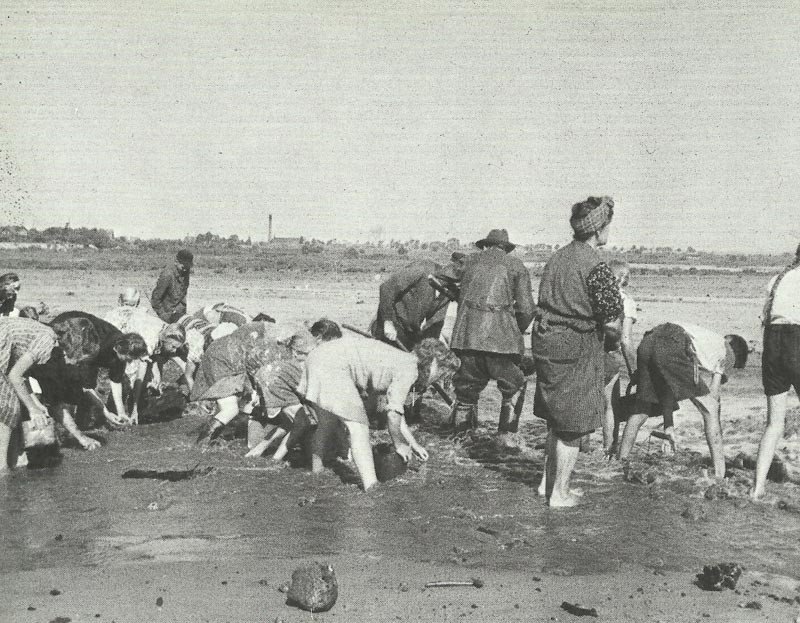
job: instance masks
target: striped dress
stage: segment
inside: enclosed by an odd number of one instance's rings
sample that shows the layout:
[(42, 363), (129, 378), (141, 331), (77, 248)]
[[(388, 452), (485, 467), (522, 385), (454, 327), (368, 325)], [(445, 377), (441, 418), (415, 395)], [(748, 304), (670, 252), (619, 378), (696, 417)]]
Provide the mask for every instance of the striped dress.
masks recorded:
[(23, 318), (6, 318), (0, 324), (0, 423), (4, 424), (13, 429), (19, 422), (21, 415), (21, 405), (17, 394), (8, 377), (9, 372), (20, 358), (27, 353), (33, 356), (33, 364), (44, 364), (49, 360), (53, 350), (57, 345), (56, 333), (49, 327), (34, 320)]

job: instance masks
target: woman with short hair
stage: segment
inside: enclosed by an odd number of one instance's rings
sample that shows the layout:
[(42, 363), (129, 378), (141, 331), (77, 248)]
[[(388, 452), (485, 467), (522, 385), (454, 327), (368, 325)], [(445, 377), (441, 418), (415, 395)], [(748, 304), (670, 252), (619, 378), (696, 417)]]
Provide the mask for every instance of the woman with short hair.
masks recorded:
[(388, 428), (397, 453), (407, 462), (413, 455), (426, 461), (429, 453), (417, 442), (404, 418), (404, 404), (410, 391), (415, 391), (421, 394), (436, 381), (453, 375), (461, 362), (444, 344), (434, 338), (427, 338), (415, 346), (411, 353), (405, 353), (381, 341), (354, 337), (346, 337), (321, 344), (309, 355), (303, 377), (297, 390), (316, 422), (317, 428), (312, 444), (312, 471), (322, 471), (327, 444), (338, 424), (343, 423), (349, 433), (352, 455), (364, 489), (369, 489), (377, 483), (369, 436), (369, 423), (361, 393), (372, 394), (381, 393), (386, 395)]

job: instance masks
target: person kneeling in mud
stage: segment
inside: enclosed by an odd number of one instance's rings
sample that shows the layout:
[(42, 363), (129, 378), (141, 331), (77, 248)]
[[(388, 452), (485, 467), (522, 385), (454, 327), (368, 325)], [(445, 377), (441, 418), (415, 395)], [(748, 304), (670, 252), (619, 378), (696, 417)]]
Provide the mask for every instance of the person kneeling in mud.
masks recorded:
[(677, 446), (674, 425), (673, 414), (681, 400), (690, 400), (703, 417), (705, 433), (716, 477), (724, 478), (725, 466), (721, 421), (721, 388), (731, 370), (744, 368), (749, 354), (748, 344), (741, 336), (733, 334), (723, 336), (708, 329), (685, 323), (666, 323), (657, 326), (645, 334), (637, 350), (637, 372), (634, 380), (637, 387), (635, 406), (626, 423), (617, 457), (624, 460), (629, 456), (640, 428), (649, 416), (664, 416), (664, 435), (671, 445), (673, 453)]
[(203, 355), (190, 397), (190, 401), (216, 400), (218, 411), (200, 430), (196, 443), (208, 444), (220, 435), (224, 426), (231, 422), (239, 413), (240, 401), (252, 405), (254, 390), (264, 395), (266, 388), (261, 386), (256, 375), (263, 367), (294, 358), (301, 362), (319, 342), (341, 336), (341, 331), (336, 323), (323, 319), (313, 324), (309, 332), (304, 331), (292, 337), (288, 344), (279, 343), (274, 325), (263, 322), (255, 322), (244, 325), (232, 333), (212, 343)]
[(349, 433), (352, 456), (365, 490), (371, 489), (377, 482), (370, 442), (368, 416), (360, 393), (386, 393), (388, 429), (396, 452), (407, 462), (413, 455), (424, 461), (428, 459), (428, 451), (416, 441), (404, 418), (404, 405), (407, 395), (412, 388), (422, 394), (432, 383), (451, 377), (461, 364), (459, 360), (442, 342), (428, 337), (415, 346), (411, 353), (403, 353), (383, 342), (349, 336), (322, 344), (309, 355), (298, 392), (303, 397), (304, 403), (317, 423), (317, 429), (312, 440), (312, 471), (319, 472), (323, 467), (323, 458), (331, 435), (341, 421)]

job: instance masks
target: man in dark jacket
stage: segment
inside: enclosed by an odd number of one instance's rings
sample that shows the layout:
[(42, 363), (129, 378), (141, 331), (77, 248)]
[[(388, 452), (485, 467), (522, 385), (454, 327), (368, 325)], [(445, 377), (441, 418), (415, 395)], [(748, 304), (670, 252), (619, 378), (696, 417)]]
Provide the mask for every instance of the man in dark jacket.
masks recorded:
[[(372, 335), (379, 339), (400, 344), (408, 350), (427, 337), (438, 338), (443, 324), (449, 299), (433, 288), (428, 279), (429, 275), (440, 275), (443, 270), (442, 266), (431, 260), (419, 260), (392, 274), (379, 286), (379, 306), (376, 320), (372, 326)], [(451, 258), (455, 265), (457, 259)], [(460, 257), (464, 254), (453, 254)]]
[(495, 380), (502, 395), (502, 402), (498, 429), (500, 433), (508, 433), (516, 395), (524, 384), (525, 376), (519, 365), (524, 353), (523, 334), (533, 319), (535, 306), (533, 300), (529, 273), (522, 262), (509, 254), (516, 246), (509, 241), (507, 230), (491, 230), (487, 237), (474, 243), (482, 251), (466, 257), (462, 273), (458, 310), (450, 346), (461, 359), (461, 366), (453, 379), (457, 399), (451, 418), (455, 426), (463, 417), (468, 427), (477, 424), (477, 406), (479, 395), (491, 379)]
[(183, 249), (176, 254), (176, 262), (172, 265), (164, 268), (160, 274), (156, 285), (152, 293), (151, 304), (154, 311), (164, 322), (173, 323), (186, 314), (187, 304), (187, 294), (189, 286), (191, 269), (193, 265), (193, 255), (190, 251)]

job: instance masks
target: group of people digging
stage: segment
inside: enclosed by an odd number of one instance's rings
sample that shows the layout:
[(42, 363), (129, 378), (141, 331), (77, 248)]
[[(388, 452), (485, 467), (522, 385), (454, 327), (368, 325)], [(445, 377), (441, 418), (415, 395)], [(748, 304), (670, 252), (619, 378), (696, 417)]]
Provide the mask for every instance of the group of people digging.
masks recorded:
[[(407, 419), (416, 413), (406, 408), (431, 386), (452, 383), (455, 395), (448, 424), (458, 432), (477, 426), (479, 395), (493, 379), (501, 395), (497, 432), (501, 442), (516, 430), (529, 378), (536, 374), (533, 410), (548, 426), (545, 467), (539, 491), (552, 507), (571, 507), (579, 501), (570, 481), (579, 452), (592, 432), (602, 427), (607, 454), (626, 460), (647, 417), (663, 416), (665, 450), (676, 448), (673, 415), (680, 401), (690, 400), (701, 414), (716, 478), (725, 474), (720, 417), (720, 391), (733, 369), (745, 367), (749, 350), (746, 340), (675, 320), (651, 328), (635, 350), (631, 336), (637, 304), (623, 291), (630, 271), (625, 263), (606, 263), (598, 251), (608, 240), (615, 205), (611, 197), (591, 197), (572, 206), (570, 221), (574, 240), (554, 253), (544, 267), (535, 303), (529, 274), (504, 229), (495, 229), (476, 243), (476, 254), (454, 253), (446, 267), (430, 261), (417, 262), (388, 277), (381, 285), (379, 306), (369, 339), (342, 333), (340, 325), (324, 318), (286, 337), (263, 313), (257, 319), (221, 302), (187, 315), (186, 299), (193, 260), (191, 252), (181, 249), (174, 264), (163, 271), (150, 299), (155, 315), (140, 308), (140, 293), (129, 288), (104, 320), (80, 311), (62, 313), (46, 325), (20, 315), (7, 303), (0, 325), (0, 457), (2, 470), (11, 434), (25, 410), (34, 429), (52, 415), (88, 450), (99, 444), (79, 430), (73, 418), (74, 406), (90, 401), (115, 426), (137, 423), (142, 387), (159, 387), (162, 367), (173, 361), (179, 368), (190, 401), (215, 401), (216, 410), (199, 434), (198, 443), (211, 443), (240, 412), (249, 413), (248, 456), (260, 455), (277, 442), (274, 458), (280, 460), (298, 442), (309, 445), (312, 469), (320, 471), (334, 444), (342, 456), (351, 456), (365, 490), (377, 483), (369, 437), (369, 399), (382, 394), (389, 434), (399, 457), (427, 460), (428, 452), (416, 439)], [(765, 474), (783, 427), (787, 390), (800, 379), (796, 326), (800, 323), (795, 296), (800, 260), (772, 281), (765, 311), (764, 383), (769, 399), (769, 424), (759, 454), (755, 496), (763, 495)], [(0, 281), (0, 304), (18, 291)], [(620, 369), (625, 370), (630, 385), (624, 397), (619, 390)], [(531, 328), (530, 356), (526, 356), (524, 336)], [(621, 440), (617, 428), (625, 421)]]

